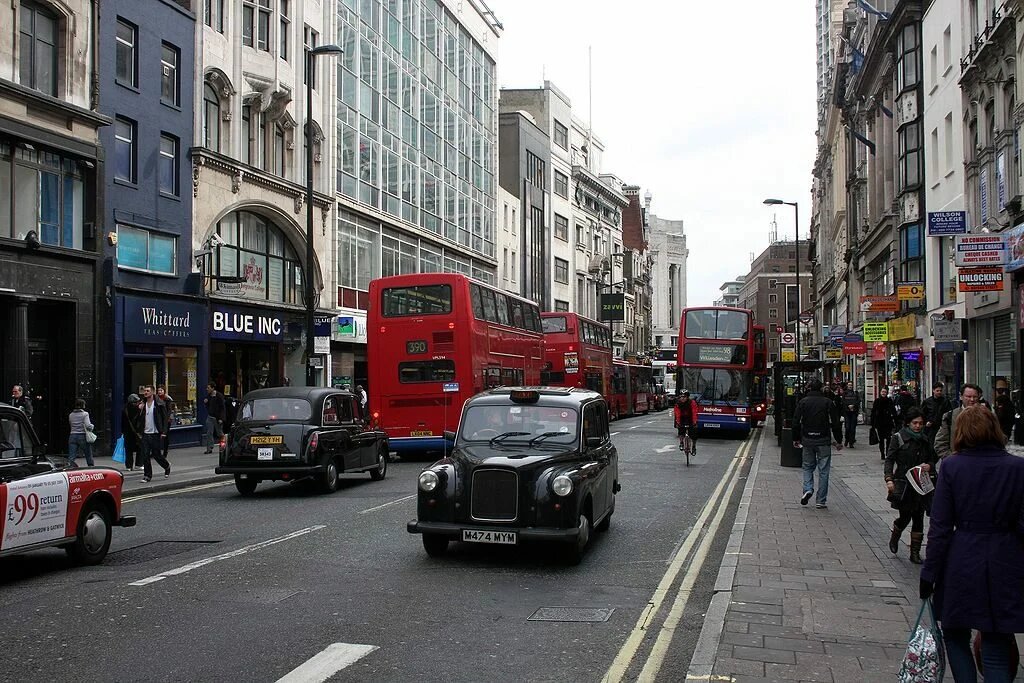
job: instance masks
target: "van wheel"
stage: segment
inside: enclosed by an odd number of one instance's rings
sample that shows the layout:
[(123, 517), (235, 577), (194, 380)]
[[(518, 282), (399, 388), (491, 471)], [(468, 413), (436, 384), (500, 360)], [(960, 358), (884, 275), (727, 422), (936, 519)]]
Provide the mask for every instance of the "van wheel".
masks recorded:
[(81, 512), (74, 542), (66, 548), (67, 552), (76, 563), (83, 565), (96, 565), (103, 561), (108, 551), (112, 536), (112, 527), (107, 507), (99, 501), (94, 500), (86, 504), (85, 509)]
[(251, 476), (244, 478), (236, 474), (234, 477), (235, 487), (242, 496), (249, 496), (254, 493), (258, 485), (259, 481)]
[(568, 565), (578, 565), (582, 558), (585, 550), (589, 542), (592, 528), (591, 520), (586, 513), (580, 513), (578, 525), (579, 533), (576, 542), (567, 547), (565, 553), (565, 560)]
[(329, 458), (324, 465), (324, 470), (321, 475), (320, 482), (320, 487), (323, 493), (332, 493), (336, 491), (338, 487), (339, 479), (338, 470), (333, 458)]
[(387, 449), (383, 444), (378, 448), (377, 459), (377, 465), (374, 469), (370, 470), (370, 476), (373, 481), (380, 481), (384, 479), (387, 472), (389, 455)]
[(430, 557), (441, 557), (446, 553), (449, 543), (448, 537), (436, 534), (424, 533), (422, 536), (423, 545), (425, 550)]

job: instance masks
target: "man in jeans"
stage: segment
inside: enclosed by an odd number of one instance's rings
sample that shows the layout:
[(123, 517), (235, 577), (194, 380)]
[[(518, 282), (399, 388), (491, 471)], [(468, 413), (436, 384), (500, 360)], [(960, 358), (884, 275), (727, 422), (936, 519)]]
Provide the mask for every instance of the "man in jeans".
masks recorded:
[(822, 381), (813, 378), (808, 384), (808, 393), (796, 406), (793, 425), (794, 447), (803, 448), (803, 493), (800, 500), (802, 505), (806, 505), (814, 494), (814, 472), (817, 467), (819, 477), (816, 504), (816, 509), (826, 509), (831, 458), (831, 446), (833, 442), (837, 450), (842, 450), (842, 435), (840, 419), (834, 403), (822, 394)]

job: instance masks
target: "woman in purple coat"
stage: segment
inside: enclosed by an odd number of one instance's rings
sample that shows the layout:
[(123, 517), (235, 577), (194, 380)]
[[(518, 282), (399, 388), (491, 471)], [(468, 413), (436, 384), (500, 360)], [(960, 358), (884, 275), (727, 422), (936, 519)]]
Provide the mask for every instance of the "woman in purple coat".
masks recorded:
[(1015, 633), (1024, 632), (1024, 534), (1021, 517), (1024, 504), (1024, 459), (1010, 455), (1004, 449), (1005, 439), (995, 414), (982, 406), (968, 407), (956, 419), (952, 443), (953, 454), (940, 465), (932, 507), (926, 559), (921, 574), (921, 598), (925, 599), (934, 593), (934, 605), (944, 636), (950, 669), (957, 683), (976, 683), (977, 673), (970, 646), (971, 628), (982, 632), (982, 661), (986, 683), (1002, 683), (1012, 681), (1011, 654)]

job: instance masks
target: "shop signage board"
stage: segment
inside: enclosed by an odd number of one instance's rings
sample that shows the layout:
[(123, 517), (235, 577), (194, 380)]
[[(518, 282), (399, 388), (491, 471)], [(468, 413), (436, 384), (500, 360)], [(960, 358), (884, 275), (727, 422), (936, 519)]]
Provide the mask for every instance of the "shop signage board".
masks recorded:
[(261, 311), (214, 305), (212, 312), (211, 338), (224, 340), (247, 341), (268, 341), (279, 342), (283, 340), (285, 324), (281, 314), (273, 311)]
[(865, 342), (881, 342), (888, 341), (888, 322), (865, 322), (863, 325), (863, 338)]
[(203, 305), (180, 301), (124, 296), (122, 300), (123, 308), (123, 326), (125, 343), (141, 344), (169, 344), (189, 346), (201, 346), (204, 342), (206, 309)]
[(314, 354), (330, 354), (330, 337), (322, 337), (318, 336), (314, 338)]
[(781, 358), (782, 362), (792, 362), (796, 360), (795, 350), (787, 349), (781, 349)]
[(825, 349), (825, 360), (841, 360), (843, 353), (841, 348), (830, 347)]
[(862, 296), (860, 299), (861, 311), (869, 313), (890, 313), (899, 311), (899, 302), (898, 297), (894, 295), (888, 296)]
[(965, 339), (964, 332), (964, 319), (944, 320), (934, 320), (932, 323), (932, 332), (935, 342), (945, 342), (960, 341)]
[(918, 281), (916, 282), (909, 282), (899, 283), (897, 289), (897, 297), (899, 301), (918, 301), (925, 298), (925, 283)]
[(977, 267), (973, 268), (961, 268), (958, 272), (958, 288), (960, 292), (991, 292), (1002, 291), (1004, 287), (1004, 270), (999, 267)]
[(1006, 242), (1007, 248), (1007, 263), (1005, 269), (1009, 273), (1024, 268), (1024, 223), (1021, 223), (1002, 234)]
[(848, 373), (851, 371), (851, 367), (849, 363), (845, 363), (841, 365), (841, 371), (844, 373)]
[(963, 234), (967, 233), (967, 220), (966, 211), (944, 211), (940, 212), (928, 212), (928, 236), (945, 236)]
[(849, 341), (844, 341), (842, 351), (846, 355), (858, 355), (865, 354), (867, 350), (866, 342), (862, 341), (851, 342)]
[(795, 346), (796, 340), (796, 333), (785, 332), (780, 335), (780, 344), (783, 346)]
[(963, 267), (1004, 265), (1007, 261), (1007, 253), (1006, 242), (1002, 234), (978, 234), (960, 235), (955, 238), (955, 265)]
[(915, 338), (916, 334), (916, 315), (908, 315), (888, 321), (888, 342)]
[(604, 293), (600, 295), (600, 320), (606, 322), (621, 322), (625, 320), (625, 301), (623, 293)]

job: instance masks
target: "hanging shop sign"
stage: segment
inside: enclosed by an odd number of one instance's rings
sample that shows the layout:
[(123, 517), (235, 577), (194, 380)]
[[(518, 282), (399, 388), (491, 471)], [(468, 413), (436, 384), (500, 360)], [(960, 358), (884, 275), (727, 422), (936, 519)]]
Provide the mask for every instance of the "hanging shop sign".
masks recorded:
[(888, 341), (888, 322), (865, 322), (863, 325), (863, 337), (865, 342), (881, 342)]
[(945, 211), (941, 212), (928, 212), (928, 236), (945, 236), (963, 234), (967, 233), (967, 218), (966, 211)]
[(887, 353), (886, 344), (882, 342), (878, 342), (873, 344), (871, 351), (871, 361), (885, 361), (887, 358)]
[(124, 342), (135, 344), (171, 344), (191, 346), (202, 346), (204, 337), (204, 322), (206, 311), (204, 306), (187, 302), (128, 296), (123, 296)]
[(831, 347), (825, 349), (825, 360), (841, 360), (843, 353), (842, 348)]
[(955, 250), (955, 262), (957, 266), (985, 266), (1004, 265), (1007, 261), (1007, 254), (1006, 243), (1002, 234), (979, 234), (961, 235), (956, 237)]
[(941, 320), (933, 320), (932, 325), (932, 335), (936, 343), (945, 342), (960, 341), (966, 339), (965, 319), (959, 319), (949, 320), (943, 319)]
[(909, 282), (899, 283), (897, 287), (897, 297), (899, 301), (918, 301), (925, 298), (925, 282)]
[(974, 268), (961, 268), (957, 273), (959, 292), (995, 292), (1002, 291), (1004, 287), (1004, 273), (1001, 267), (976, 267)]
[(899, 309), (899, 303), (898, 296), (861, 296), (860, 301), (861, 306), (860, 311), (868, 313), (884, 313), (897, 312)]
[(856, 355), (866, 353), (866, 344), (863, 335), (855, 333), (851, 333), (844, 336), (842, 350), (845, 355)]
[(1024, 222), (1002, 233), (1005, 240), (1007, 248), (1007, 261), (1005, 269), (1009, 273), (1024, 268)]
[(915, 315), (908, 315), (888, 321), (888, 340), (889, 342), (915, 338), (916, 334), (916, 321), (917, 319)]
[(787, 349), (781, 349), (781, 358), (782, 362), (792, 362), (796, 360), (795, 350)]
[(625, 298), (623, 293), (604, 293), (600, 295), (600, 320), (605, 322), (612, 321), (625, 321)]

